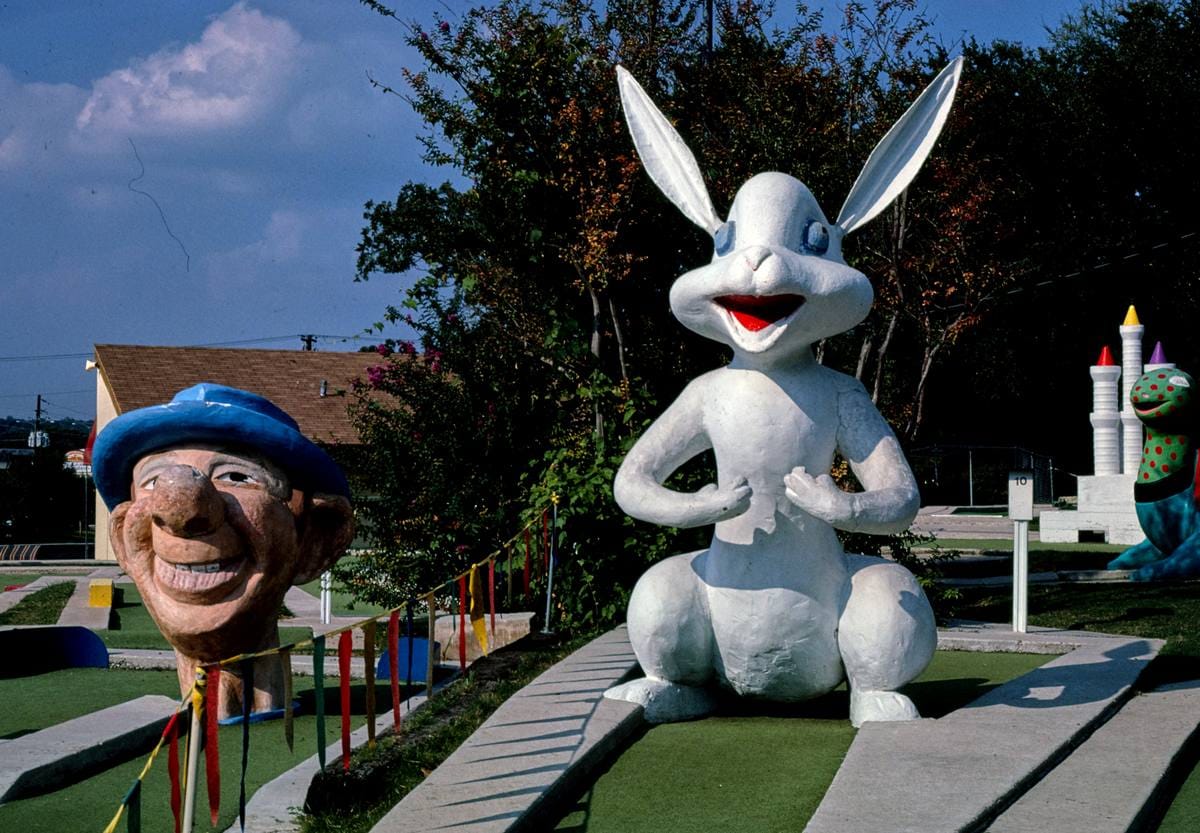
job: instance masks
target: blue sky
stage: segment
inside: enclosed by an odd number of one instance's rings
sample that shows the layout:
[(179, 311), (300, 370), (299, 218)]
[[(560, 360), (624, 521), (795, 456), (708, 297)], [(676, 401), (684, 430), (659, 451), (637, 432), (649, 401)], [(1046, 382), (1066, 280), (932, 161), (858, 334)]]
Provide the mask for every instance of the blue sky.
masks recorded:
[[(257, 0), (237, 3), (202, 0), (0, 1), (0, 415), (32, 416), (36, 394), (44, 393), (49, 417), (93, 417), (95, 377), (82, 368), (94, 342), (189, 345), (261, 340), (259, 347), (299, 348), (298, 333), (357, 336), (399, 298), (400, 280), (385, 277), (354, 284), (354, 256), (365, 200), (390, 198), (406, 180), (442, 181), (448, 172), (427, 169), (418, 158), (421, 126), (401, 99), (372, 90), (366, 74), (400, 87), (402, 67), (418, 65), (398, 23), (381, 18), (352, 0)], [(952, 45), (965, 33), (1035, 44), (1081, 0), (929, 0), (927, 7), (944, 42)], [(426, 21), (473, 6), (462, 0), (398, 0), (393, 4), (405, 18)], [(318, 349), (356, 349), (356, 342), (328, 338)]]

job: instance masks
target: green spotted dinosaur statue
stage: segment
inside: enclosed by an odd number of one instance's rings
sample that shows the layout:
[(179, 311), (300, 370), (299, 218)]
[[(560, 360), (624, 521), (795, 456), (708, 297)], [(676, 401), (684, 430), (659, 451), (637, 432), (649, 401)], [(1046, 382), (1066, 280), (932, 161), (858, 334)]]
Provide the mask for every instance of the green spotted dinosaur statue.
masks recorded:
[(1108, 564), (1108, 569), (1132, 569), (1132, 580), (1145, 581), (1188, 578), (1200, 575), (1200, 510), (1197, 506), (1196, 472), (1197, 462), (1196, 413), (1193, 401), (1196, 397), (1195, 382), (1189, 374), (1176, 369), (1156, 369), (1143, 374), (1135, 384), (1130, 395), (1134, 409), (1145, 428), (1141, 461), (1134, 488), (1136, 512), (1147, 539), (1123, 553)]

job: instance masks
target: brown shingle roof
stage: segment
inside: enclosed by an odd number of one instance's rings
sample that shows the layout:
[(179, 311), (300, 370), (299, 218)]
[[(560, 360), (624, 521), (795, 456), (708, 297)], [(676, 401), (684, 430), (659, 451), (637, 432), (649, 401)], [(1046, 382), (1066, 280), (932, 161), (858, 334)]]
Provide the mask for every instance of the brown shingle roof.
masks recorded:
[[(294, 418), (303, 434), (320, 443), (355, 444), (359, 440), (347, 414), (349, 384), (355, 377), (365, 377), (367, 368), (383, 362), (376, 353), (360, 353), (96, 344), (95, 359), (118, 413), (167, 402), (180, 390), (201, 382), (211, 382), (247, 390), (268, 398)], [(319, 396), (322, 379), (327, 382), (327, 397)]]

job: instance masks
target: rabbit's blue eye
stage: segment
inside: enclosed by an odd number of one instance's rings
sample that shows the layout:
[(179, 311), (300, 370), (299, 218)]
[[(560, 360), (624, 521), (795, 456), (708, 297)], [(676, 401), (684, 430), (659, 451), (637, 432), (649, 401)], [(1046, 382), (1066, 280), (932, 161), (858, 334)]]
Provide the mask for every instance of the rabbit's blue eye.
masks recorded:
[(823, 223), (814, 220), (810, 222), (805, 231), (804, 248), (808, 251), (814, 254), (823, 254), (828, 250), (829, 244), (829, 232), (827, 227)]
[(728, 254), (733, 250), (735, 243), (735, 224), (733, 220), (729, 220), (721, 225), (714, 234), (714, 242), (716, 254), (721, 257)]

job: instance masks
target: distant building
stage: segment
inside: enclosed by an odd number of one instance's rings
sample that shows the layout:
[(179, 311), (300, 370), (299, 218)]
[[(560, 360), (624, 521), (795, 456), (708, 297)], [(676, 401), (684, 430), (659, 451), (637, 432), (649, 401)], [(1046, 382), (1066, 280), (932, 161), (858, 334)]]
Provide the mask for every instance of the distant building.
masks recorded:
[[(180, 390), (201, 382), (211, 382), (247, 390), (268, 398), (294, 418), (303, 434), (313, 441), (328, 446), (358, 445), (359, 439), (348, 415), (348, 392), (354, 379), (366, 376), (367, 368), (383, 362), (375, 352), (360, 353), (96, 344), (94, 357), (97, 374), (96, 427), (97, 433), (118, 415), (143, 407), (166, 403)], [(109, 513), (98, 495), (96, 499), (96, 558), (116, 560), (108, 538)]]

